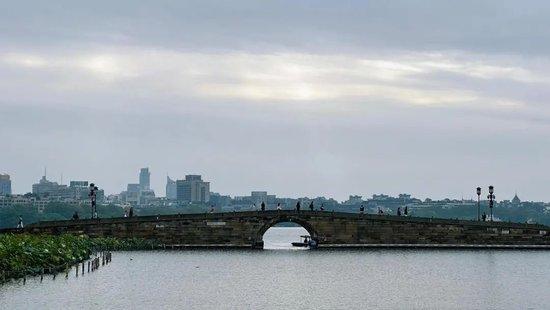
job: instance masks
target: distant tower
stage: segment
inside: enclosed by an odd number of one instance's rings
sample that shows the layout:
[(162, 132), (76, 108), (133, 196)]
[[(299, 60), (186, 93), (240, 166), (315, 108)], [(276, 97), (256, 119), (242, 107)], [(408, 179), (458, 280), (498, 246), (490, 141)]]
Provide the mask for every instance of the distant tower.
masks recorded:
[(12, 195), (11, 184), (10, 176), (7, 174), (0, 174), (0, 195)]
[(521, 201), (518, 196), (517, 193), (516, 193), (514, 197), (511, 202), (513, 203), (511, 204), (517, 205), (521, 204)]
[(177, 190), (176, 181), (169, 178), (171, 177), (167, 176), (166, 191), (166, 198), (173, 200), (176, 200), (177, 196)]
[(150, 188), (150, 175), (149, 168), (141, 168), (139, 178), (139, 183), (142, 191), (143, 190), (149, 190)]

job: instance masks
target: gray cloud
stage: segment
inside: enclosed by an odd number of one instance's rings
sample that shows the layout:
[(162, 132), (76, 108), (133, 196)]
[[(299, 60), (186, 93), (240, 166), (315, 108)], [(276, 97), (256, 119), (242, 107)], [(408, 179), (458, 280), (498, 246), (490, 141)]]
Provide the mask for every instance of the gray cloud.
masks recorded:
[(138, 167), (151, 166), (154, 188), (162, 194), (166, 172), (177, 178), (187, 173), (202, 173), (213, 182), (213, 190), (240, 195), (254, 189), (266, 189), (281, 195), (328, 195), (343, 199), (348, 194), (359, 194), (411, 192), (420, 196), (471, 196), (471, 189), (482, 184), (494, 183), (506, 197), (517, 191), (532, 199), (550, 199), (547, 193), (550, 111), (548, 104), (550, 26), (547, 1), (438, 1), (260, 2), (251, 1), (227, 2), (161, 2), (99, 1), (93, 2), (21, 2), (0, 4), (0, 139), (4, 145), (0, 154), (0, 170), (13, 174), (15, 191), (28, 191), (46, 164), (54, 177), (63, 172), (66, 179), (93, 179), (110, 192), (120, 191), (126, 183), (135, 181)]

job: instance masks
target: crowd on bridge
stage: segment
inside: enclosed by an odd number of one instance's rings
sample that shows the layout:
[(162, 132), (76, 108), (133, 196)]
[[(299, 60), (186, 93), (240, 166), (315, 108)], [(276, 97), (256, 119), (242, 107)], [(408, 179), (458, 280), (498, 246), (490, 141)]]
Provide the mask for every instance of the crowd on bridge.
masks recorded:
[[(403, 207), (405, 208), (398, 207), (396, 211), (396, 216), (409, 216), (410, 212), (408, 206)], [(314, 201), (311, 201), (308, 206), (309, 211), (325, 211), (324, 203), (323, 205), (322, 203), (318, 209), (314, 206)], [(299, 200), (294, 207), (294, 211), (300, 212), (302, 208)], [(259, 211), (266, 211), (266, 205), (264, 201), (260, 205)], [(362, 204), (359, 208), (359, 214), (365, 214), (365, 208)], [(385, 215), (384, 210), (378, 207), (377, 215)], [(251, 208), (252, 211), (258, 211), (256, 204), (253, 204)], [(278, 203), (276, 209), (278, 211), (282, 210), (281, 203)], [(210, 212), (213, 213), (214, 208), (212, 207)]]

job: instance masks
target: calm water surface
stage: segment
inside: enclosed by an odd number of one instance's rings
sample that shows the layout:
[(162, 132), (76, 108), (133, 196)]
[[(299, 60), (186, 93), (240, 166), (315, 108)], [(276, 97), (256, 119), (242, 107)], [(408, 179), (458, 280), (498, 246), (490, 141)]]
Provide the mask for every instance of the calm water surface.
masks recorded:
[(272, 249), (263, 251), (217, 250), (137, 252), (116, 252), (111, 264), (85, 276), (76, 278), (73, 269), (68, 279), (59, 275), (54, 282), (49, 275), (42, 284), (36, 279), (29, 279), (25, 285), (16, 282), (0, 287), (0, 309), (368, 309), (550, 309), (550, 251), (516, 251), (414, 250), (366, 250), (310, 251), (293, 249), (287, 244), (306, 232), (297, 228), (272, 228), (265, 234), (266, 246)]

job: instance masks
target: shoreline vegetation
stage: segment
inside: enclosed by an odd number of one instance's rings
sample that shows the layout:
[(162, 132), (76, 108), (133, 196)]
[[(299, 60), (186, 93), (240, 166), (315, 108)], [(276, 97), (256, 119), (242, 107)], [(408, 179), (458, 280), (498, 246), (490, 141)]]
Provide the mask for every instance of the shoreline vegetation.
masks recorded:
[(57, 236), (21, 234), (1, 234), (0, 239), (0, 284), (16, 279), (44, 274), (54, 274), (68, 269), (77, 264), (90, 259), (96, 252), (118, 250), (141, 250), (150, 249), (156, 246), (154, 242), (137, 238), (124, 240), (113, 238), (92, 238), (82, 235), (78, 236), (69, 234)]

